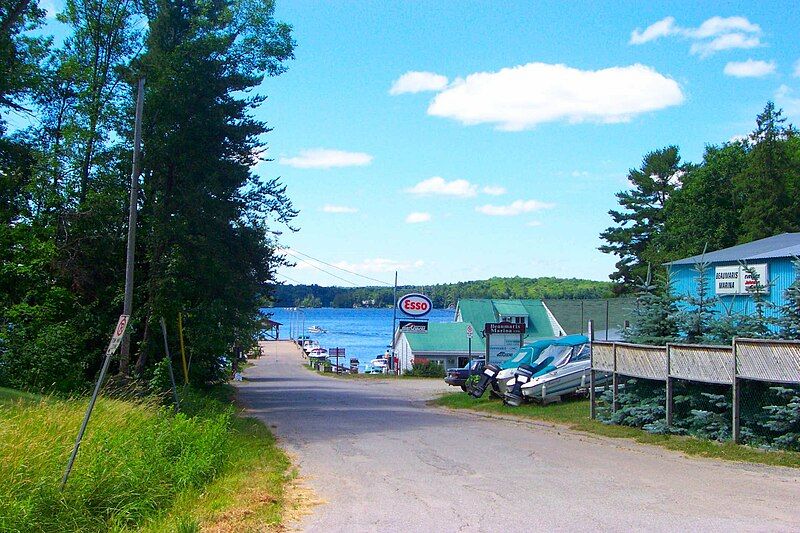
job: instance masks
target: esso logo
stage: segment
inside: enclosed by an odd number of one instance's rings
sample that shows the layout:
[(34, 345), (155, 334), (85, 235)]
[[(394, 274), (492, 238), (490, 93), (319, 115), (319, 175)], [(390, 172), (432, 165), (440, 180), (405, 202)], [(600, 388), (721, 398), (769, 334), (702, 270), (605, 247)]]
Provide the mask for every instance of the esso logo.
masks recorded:
[(416, 317), (420, 317), (428, 314), (432, 308), (432, 301), (426, 296), (422, 294), (409, 294), (400, 298), (397, 305), (400, 311), (409, 316)]

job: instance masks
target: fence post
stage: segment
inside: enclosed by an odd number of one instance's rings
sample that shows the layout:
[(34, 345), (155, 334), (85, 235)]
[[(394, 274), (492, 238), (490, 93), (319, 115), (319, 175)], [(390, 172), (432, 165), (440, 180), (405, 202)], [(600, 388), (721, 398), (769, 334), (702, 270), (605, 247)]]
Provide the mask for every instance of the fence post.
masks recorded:
[(613, 362), (612, 385), (612, 412), (616, 412), (618, 404), (618, 383), (619, 381), (617, 371), (617, 346), (616, 342), (612, 344), (613, 356)]
[(740, 386), (738, 376), (737, 359), (738, 355), (737, 340), (734, 336), (733, 343), (733, 363), (732, 398), (732, 438), (734, 443), (740, 443)]
[(665, 409), (666, 427), (671, 427), (673, 420), (673, 383), (670, 374), (670, 358), (671, 346), (668, 342), (666, 345), (666, 404)]
[(590, 419), (596, 419), (596, 408), (595, 385), (595, 374), (593, 356), (594, 328), (593, 320), (588, 320), (588, 337), (590, 341), (590, 366), (589, 387), (590, 409)]

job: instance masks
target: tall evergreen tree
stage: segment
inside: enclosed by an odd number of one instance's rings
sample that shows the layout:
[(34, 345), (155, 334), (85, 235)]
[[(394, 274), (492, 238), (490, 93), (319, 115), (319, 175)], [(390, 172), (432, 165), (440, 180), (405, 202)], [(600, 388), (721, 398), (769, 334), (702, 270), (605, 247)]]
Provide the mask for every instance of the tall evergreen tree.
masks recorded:
[(792, 183), (796, 183), (800, 169), (794, 168), (791, 161), (787, 139), (795, 135), (794, 129), (784, 126), (786, 119), (770, 100), (756, 119), (756, 129), (749, 135), (752, 146), (744, 171), (735, 177), (735, 186), (743, 200), (740, 212), (741, 235), (740, 242), (748, 242), (785, 232), (800, 230), (800, 221), (794, 216), (800, 213), (800, 191), (793, 190)]
[(682, 164), (678, 148), (674, 145), (646, 154), (639, 169), (631, 169), (628, 174), (628, 179), (633, 188), (615, 194), (622, 209), (608, 211), (616, 226), (609, 227), (599, 235), (607, 244), (599, 248), (602, 252), (614, 254), (620, 258), (616, 265), (617, 270), (609, 277), (624, 288), (632, 288), (637, 280), (645, 276), (648, 263), (659, 264), (663, 259), (663, 255), (654, 245), (654, 237), (663, 230), (665, 217), (663, 209), (668, 200), (680, 185), (681, 176), (686, 170), (686, 166)]
[(147, 78), (144, 129), (142, 240), (138, 300), (144, 304), (135, 318), (140, 325), (137, 370), (141, 373), (161, 350), (155, 328), (160, 316), (172, 321), (180, 310), (186, 313), (187, 340), (194, 355), (192, 366), (195, 380), (218, 378), (217, 355), (229, 352), (230, 346), (246, 344), (258, 328), (259, 312), (281, 259), (268, 237), (269, 226), (274, 220), (289, 223), (296, 213), (277, 179), (261, 180), (250, 171), (265, 148), (262, 137), (270, 129), (252, 117), (252, 110), (265, 100), (260, 96), (244, 96), (260, 84), (264, 76), (282, 73), (294, 47), (290, 26), (274, 21), (272, 1), (157, 0), (144, 6), (151, 25), (140, 69)]
[(663, 345), (676, 339), (679, 332), (677, 298), (673, 293), (671, 275), (669, 270), (660, 275), (653, 276), (648, 265), (646, 276), (638, 285), (634, 325), (624, 331), (625, 340), (637, 343), (656, 345)]

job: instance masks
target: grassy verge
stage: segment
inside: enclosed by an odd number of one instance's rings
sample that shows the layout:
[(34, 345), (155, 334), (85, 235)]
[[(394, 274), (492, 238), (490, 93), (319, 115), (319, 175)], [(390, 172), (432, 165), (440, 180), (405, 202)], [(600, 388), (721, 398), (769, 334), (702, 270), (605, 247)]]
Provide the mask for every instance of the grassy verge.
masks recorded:
[(632, 427), (604, 424), (588, 417), (589, 409), (588, 401), (583, 399), (562, 402), (544, 406), (533, 403), (525, 404), (516, 408), (504, 406), (500, 400), (484, 398), (476, 399), (464, 393), (448, 393), (431, 403), (453, 409), (468, 409), (480, 412), (501, 414), (564, 425), (572, 429), (613, 438), (629, 438), (641, 443), (656, 445), (689, 455), (736, 461), (741, 461), (771, 465), (800, 468), (800, 452), (766, 451), (746, 446), (672, 435), (656, 435)]
[(278, 448), (267, 428), (257, 421), (239, 417), (226, 397), (230, 392), (218, 388), (212, 396), (184, 390), (184, 413), (176, 415), (155, 403), (99, 399), (68, 484), (62, 493), (58, 486), (87, 403), (85, 398), (70, 400), (47, 398), (38, 402), (35, 396), (0, 390), (0, 499), (0, 531), (197, 531), (208, 528), (228, 531), (278, 529), (287, 500), (285, 490), (293, 476), (287, 456)]

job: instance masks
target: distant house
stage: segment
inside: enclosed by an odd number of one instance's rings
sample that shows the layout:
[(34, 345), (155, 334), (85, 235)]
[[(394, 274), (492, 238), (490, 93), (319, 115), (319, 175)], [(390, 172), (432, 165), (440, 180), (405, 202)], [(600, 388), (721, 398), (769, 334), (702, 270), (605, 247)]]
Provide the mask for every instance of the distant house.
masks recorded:
[[(697, 296), (698, 284), (696, 265), (702, 261), (709, 263), (704, 279), (710, 297), (718, 297), (716, 309), (721, 315), (730, 312), (741, 314), (751, 314), (754, 310), (751, 291), (747, 287), (753, 288), (756, 282), (745, 270), (745, 266), (751, 268), (759, 277), (758, 282), (766, 287), (765, 292), (766, 300), (775, 306), (784, 305), (786, 288), (795, 280), (796, 274), (793, 269), (792, 258), (800, 256), (800, 233), (785, 233), (779, 235), (667, 263), (672, 275), (672, 290), (678, 296)], [(767, 309), (767, 314), (772, 314), (776, 311)]]
[[(483, 357), (486, 349), (483, 334), (485, 324), (501, 322), (524, 323), (526, 327), (525, 342), (531, 342), (536, 339), (566, 335), (565, 331), (541, 300), (525, 299), (508, 300), (478, 299), (465, 299), (459, 301), (455, 313), (455, 321), (451, 323), (429, 323), (427, 333), (416, 333), (396, 332), (395, 341), (395, 350), (400, 368), (404, 370), (410, 368), (413, 363), (423, 360), (436, 362), (447, 368), (466, 365), (470, 355), (474, 358)], [(473, 326), (475, 332), (471, 342), (471, 352), (466, 331), (469, 324)]]

